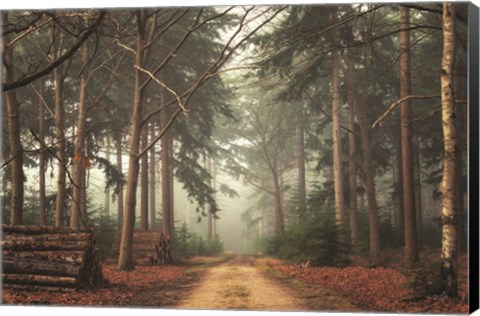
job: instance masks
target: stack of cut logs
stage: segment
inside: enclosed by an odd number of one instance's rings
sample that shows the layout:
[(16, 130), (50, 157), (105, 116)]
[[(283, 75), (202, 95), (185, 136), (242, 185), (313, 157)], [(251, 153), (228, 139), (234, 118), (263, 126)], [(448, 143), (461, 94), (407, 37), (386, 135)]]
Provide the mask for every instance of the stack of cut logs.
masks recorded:
[[(132, 260), (135, 265), (142, 265), (163, 264), (171, 261), (170, 248), (170, 243), (164, 237), (163, 233), (157, 230), (151, 230), (147, 231), (135, 231), (133, 237), (133, 256)], [(113, 245), (112, 254), (105, 262), (109, 264), (117, 264), (120, 247), (121, 235), (119, 232)]]
[(103, 280), (101, 265), (99, 261), (98, 250), (95, 243), (95, 234), (93, 229), (85, 229), (75, 230), (68, 228), (62, 228), (27, 226), (18, 226), (2, 225), (3, 236), (0, 245), (3, 249), (2, 263), (3, 267), (2, 279), (4, 288), (32, 290), (47, 290), (61, 292), (71, 292), (81, 288), (94, 288), (99, 286)]

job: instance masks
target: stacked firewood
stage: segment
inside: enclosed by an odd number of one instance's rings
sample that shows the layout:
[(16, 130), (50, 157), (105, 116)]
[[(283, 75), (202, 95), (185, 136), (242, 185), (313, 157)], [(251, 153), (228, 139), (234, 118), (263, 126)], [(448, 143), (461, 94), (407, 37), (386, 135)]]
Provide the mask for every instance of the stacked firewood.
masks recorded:
[(62, 292), (70, 292), (82, 288), (94, 288), (99, 286), (103, 280), (102, 272), (97, 248), (95, 242), (95, 234), (93, 229), (79, 229), (27, 226), (18, 226), (2, 225), (3, 236), (0, 245), (2, 247), (3, 285), (6, 288), (34, 290), (48, 290)]
[[(150, 265), (163, 264), (171, 261), (170, 248), (170, 244), (161, 231), (157, 230), (150, 230), (148, 231), (134, 231), (133, 240), (133, 249), (132, 260), (135, 265)], [(120, 248), (121, 235), (119, 232), (114, 243), (111, 255), (105, 262), (109, 264), (117, 264)]]

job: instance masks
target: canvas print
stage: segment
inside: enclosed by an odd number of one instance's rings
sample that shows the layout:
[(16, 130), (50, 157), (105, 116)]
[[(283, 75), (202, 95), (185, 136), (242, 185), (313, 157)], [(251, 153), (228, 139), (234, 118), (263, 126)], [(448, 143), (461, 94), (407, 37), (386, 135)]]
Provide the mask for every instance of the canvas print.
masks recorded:
[(478, 18), (478, 8), (468, 2), (424, 2), (420, 3), (363, 3), (168, 7), (2, 10), (1, 15), (2, 89), (1, 134), (1, 305), (115, 307), (196, 310), (422, 313), (467, 314), (478, 305), (478, 268), (468, 262), (479, 255), (468, 243), (472, 218), (469, 193), (470, 112), (479, 101), (469, 99), (471, 50), (479, 41), (471, 42), (472, 16)]

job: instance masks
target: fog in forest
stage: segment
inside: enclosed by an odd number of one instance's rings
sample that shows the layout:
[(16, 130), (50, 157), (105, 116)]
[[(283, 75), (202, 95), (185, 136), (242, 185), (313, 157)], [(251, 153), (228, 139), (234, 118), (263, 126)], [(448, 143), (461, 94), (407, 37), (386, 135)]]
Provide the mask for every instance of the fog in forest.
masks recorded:
[[(456, 294), (456, 256), (468, 248), (468, 199), (468, 4), (365, 4), (180, 7), (107, 10), (44, 10), (3, 12), (2, 135), (2, 220), (4, 224), (94, 230), (101, 260), (130, 272), (139, 262), (174, 263), (200, 256), (225, 256), (229, 253), (266, 255), (306, 266), (346, 266), (360, 262), (369, 267), (385, 266), (397, 260), (410, 267), (420, 263), (426, 251), (434, 252), (449, 285), (447, 295)], [(152, 255), (142, 253), (142, 247), (152, 249)]]

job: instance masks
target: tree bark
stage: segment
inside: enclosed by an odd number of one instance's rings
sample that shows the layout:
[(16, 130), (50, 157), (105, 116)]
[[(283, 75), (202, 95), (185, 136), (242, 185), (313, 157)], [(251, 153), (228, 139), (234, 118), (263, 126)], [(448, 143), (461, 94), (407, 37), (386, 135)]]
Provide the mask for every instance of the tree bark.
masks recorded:
[[(153, 146), (150, 151), (150, 172), (149, 177), (150, 181), (149, 185), (150, 191), (150, 227), (155, 230), (156, 216), (156, 178), (155, 180), (156, 173), (155, 146)], [(155, 135), (155, 124), (152, 123), (150, 129), (151, 139), (154, 139)]]
[[(336, 50), (332, 52), (332, 115), (333, 155), (333, 169), (334, 185), (335, 203), (336, 225), (342, 235), (344, 234), (345, 216), (344, 196), (343, 185), (342, 159), (341, 142), (341, 133), (340, 120), (341, 116), (340, 109), (340, 59), (339, 52)], [(334, 24), (338, 21), (336, 8), (332, 11), (331, 16), (332, 24)], [(339, 36), (338, 31), (335, 31), (335, 36), (338, 40)]]
[[(393, 172), (393, 176), (395, 189), (396, 193), (395, 198), (396, 225), (395, 229), (397, 233), (396, 235), (401, 245), (404, 245), (404, 217), (403, 198), (402, 173), (402, 166), (401, 143), (401, 128), (399, 125), (395, 132), (398, 140), (395, 143), (395, 148)], [(398, 116), (398, 122), (400, 119)]]
[[(11, 162), (11, 175), (12, 183), (10, 213), (10, 224), (15, 225), (21, 225), (23, 221), (24, 183), (23, 162), (23, 150), (20, 137), (20, 127), (19, 106), (15, 90), (10, 91), (4, 91), (4, 95), (8, 119), (7, 118), (9, 152), (13, 158)], [(3, 51), (4, 66), (2, 72), (3, 80), (4, 84), (14, 81), (14, 55), (12, 49), (10, 48)], [(8, 25), (8, 12), (2, 12), (3, 21), (3, 25)], [(8, 44), (9, 38), (4, 38), (4, 45)]]
[[(355, 149), (356, 145), (355, 134), (350, 132), (348, 135), (349, 165), (349, 195), (350, 223), (351, 243), (353, 246), (357, 245), (359, 237), (358, 215), (357, 198), (357, 168), (355, 156)], [(350, 85), (348, 94), (349, 100), (348, 123), (348, 127), (351, 131), (355, 131), (355, 109), (354, 98), (350, 89), (354, 89), (352, 85)]]
[[(104, 213), (107, 218), (111, 217), (110, 216), (110, 203), (111, 197), (110, 190), (111, 189), (107, 188), (105, 190)], [(109, 162), (110, 162), (111, 156), (111, 146), (110, 135), (108, 134), (106, 135), (105, 154), (105, 159)]]
[(420, 167), (421, 169), (420, 160), (420, 145), (417, 137), (415, 137), (414, 148), (415, 148), (414, 153), (413, 161), (414, 181), (415, 204), (416, 226), (417, 244), (419, 247), (422, 243), (423, 216), (422, 195), (421, 182), (421, 178)]
[[(38, 155), (39, 161), (39, 222), (38, 222), (40, 226), (46, 226), (46, 203), (45, 198), (46, 194), (45, 181), (45, 148), (41, 147)], [(42, 100), (44, 92), (44, 81), (40, 81), (38, 92), (40, 93), (38, 105), (39, 109), (39, 118), (38, 116), (39, 124), (39, 134), (38, 136), (41, 141), (44, 142), (45, 136), (45, 108)]]
[[(213, 207), (210, 206), (210, 209), (208, 213), (208, 221), (207, 219), (208, 225), (208, 231), (207, 236), (209, 241), (211, 241), (213, 238), (213, 215), (212, 211)], [(209, 155), (208, 160), (208, 169), (210, 174), (212, 178), (210, 182), (210, 186), (212, 189), (213, 191), (213, 182), (212, 163), (212, 159)]]
[[(404, 217), (405, 256), (405, 260), (408, 265), (414, 265), (418, 260), (418, 254), (416, 237), (416, 217), (415, 212), (414, 189), (412, 160), (412, 140), (410, 122), (410, 101), (405, 101), (400, 106), (400, 115), (402, 154), (402, 178)], [(400, 67), (400, 98), (403, 98), (411, 94), (410, 89), (410, 34), (408, 30), (400, 32), (400, 57), (399, 61)], [(400, 27), (404, 29), (409, 27), (409, 8), (402, 6), (400, 8)]]
[(456, 206), (456, 201), (457, 197), (455, 188), (457, 151), (456, 146), (456, 138), (455, 107), (453, 83), (453, 71), (455, 60), (455, 4), (444, 2), (443, 7), (442, 25), (443, 33), (443, 53), (441, 65), (441, 90), (442, 122), (444, 141), (444, 158), (443, 175), (441, 185), (442, 198), (441, 205), (442, 231), (442, 248), (441, 252), (442, 272), (445, 284), (445, 293), (451, 297), (457, 297), (457, 269), (456, 265), (457, 253), (457, 227), (458, 216)]
[[(370, 258), (371, 264), (374, 265), (378, 262), (380, 255), (379, 222), (378, 215), (378, 210), (374, 177), (373, 162), (371, 149), (370, 130), (370, 125), (368, 119), (367, 107), (368, 101), (368, 73), (370, 65), (370, 59), (369, 47), (367, 46), (364, 51), (364, 65), (363, 82), (359, 81), (355, 71), (355, 67), (347, 57), (346, 61), (349, 72), (348, 76), (352, 83), (352, 87), (351, 91), (355, 92), (356, 107), (360, 132), (361, 150), (363, 157), (362, 165), (363, 171), (363, 183), (364, 181), (368, 206), (369, 226), (369, 236)], [(362, 94), (358, 94), (354, 88), (354, 83), (361, 87)], [(364, 208), (364, 195), (363, 192), (360, 196), (361, 207)]]
[[(163, 136), (161, 140), (161, 163), (162, 185), (162, 231), (166, 239), (170, 239), (174, 233), (171, 223), (172, 223), (171, 195), (170, 172), (170, 151), (169, 130)], [(166, 108), (160, 113), (161, 125), (164, 126), (168, 123), (168, 112)], [(161, 102), (161, 106), (164, 107), (165, 105), (165, 91), (162, 87), (160, 93)]]
[(175, 193), (174, 188), (174, 166), (173, 162), (174, 156), (174, 142), (172, 133), (168, 133), (169, 162), (169, 172), (170, 194), (170, 231), (172, 232), (172, 236), (170, 236), (171, 240), (173, 240), (175, 236), (175, 219), (174, 196)]
[(285, 230), (284, 223), (284, 218), (282, 202), (281, 185), (280, 187), (279, 177), (275, 168), (273, 171), (272, 169), (273, 181), (274, 193), (275, 227), (275, 235), (279, 236), (284, 234)]
[(136, 190), (138, 181), (139, 165), (139, 160), (138, 155), (140, 147), (140, 137), (141, 131), (143, 90), (141, 86), (144, 79), (143, 73), (138, 69), (143, 67), (143, 58), (145, 38), (146, 14), (145, 10), (138, 10), (135, 12), (137, 25), (135, 61), (135, 74), (134, 97), (132, 118), (131, 125), (131, 134), (128, 171), (127, 185), (125, 197), (125, 206), (119, 255), (117, 267), (120, 270), (129, 270), (133, 269), (132, 251), (134, 226), (135, 220)]
[(86, 105), (87, 92), (88, 70), (89, 48), (86, 42), (81, 49), (81, 61), (83, 70), (80, 76), (79, 99), (75, 147), (75, 155), (73, 167), (73, 188), (71, 208), (70, 227), (75, 228), (79, 228), (79, 220), (81, 215), (80, 208), (82, 202), (82, 194), (84, 190), (84, 179), (82, 179), (86, 173), (84, 172), (85, 166), (85, 134), (86, 126), (87, 104)]
[[(148, 153), (145, 153), (141, 159), (141, 182), (140, 187), (141, 185), (140, 210), (140, 228), (145, 231), (149, 229), (148, 216), (149, 218), (148, 207), (148, 183), (149, 179), (148, 178)], [(142, 129), (141, 136), (142, 147), (146, 147), (148, 144), (148, 124), (144, 124)]]
[[(65, 73), (69, 66), (68, 64), (64, 64), (62, 67), (58, 67), (53, 70), (54, 92), (55, 114), (54, 122), (55, 128), (56, 141), (57, 171), (57, 191), (55, 207), (55, 226), (60, 227), (64, 225), (63, 220), (64, 211), (66, 196), (66, 148), (64, 128), (63, 88), (64, 90)], [(54, 58), (58, 58), (61, 54), (64, 35), (60, 33), (59, 38), (55, 40), (54, 27), (53, 25), (50, 29), (50, 39), (52, 43), (55, 43), (53, 50)]]
[[(118, 195), (117, 198), (117, 229), (121, 229), (123, 221), (123, 208), (124, 198), (123, 185), (121, 185), (119, 189)], [(123, 174), (122, 150), (122, 139), (121, 135), (119, 135), (116, 141), (116, 161), (117, 169)]]
[(305, 117), (304, 110), (302, 105), (299, 112), (298, 121), (298, 150), (299, 150), (297, 163), (298, 169), (298, 185), (299, 207), (299, 212), (300, 210), (299, 218), (304, 220), (306, 209), (306, 186), (305, 163), (305, 141), (304, 137), (305, 131)]

